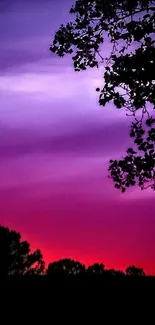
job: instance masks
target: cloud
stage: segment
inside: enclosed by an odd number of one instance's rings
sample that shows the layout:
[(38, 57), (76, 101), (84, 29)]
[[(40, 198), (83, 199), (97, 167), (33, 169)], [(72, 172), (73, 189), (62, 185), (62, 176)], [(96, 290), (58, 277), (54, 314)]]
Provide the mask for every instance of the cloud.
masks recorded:
[(43, 59), (44, 59), (48, 58), (50, 54), (48, 50), (48, 41), (46, 45), (46, 42), (44, 38), (44, 42), (43, 47), (44, 51), (40, 51), (35, 48), (35, 39), (33, 40), (32, 38), (32, 46), (34, 46), (34, 48), (32, 47), (31, 49), (31, 42), (29, 39), (29, 44), (27, 44), (26, 39), (24, 44), (21, 43), (23, 42), (17, 42), (16, 46), (15, 48), (14, 44), (2, 46), (0, 52), (0, 74), (2, 75), (5, 73), (11, 74), (15, 74), (27, 64), (32, 64), (37, 63)]
[[(47, 261), (51, 261), (53, 257), (60, 258), (65, 255), (91, 263), (96, 260), (104, 262), (107, 267), (124, 268), (126, 264), (134, 263), (143, 267), (153, 273), (152, 263), (155, 245), (154, 236), (154, 229), (155, 225), (153, 192), (147, 191), (141, 192), (134, 188), (123, 195), (113, 187), (113, 182), (108, 179), (107, 167), (109, 158), (121, 157), (129, 143), (128, 129), (131, 119), (126, 117), (124, 111), (119, 111), (110, 105), (105, 108), (98, 106), (98, 95), (95, 91), (96, 87), (103, 84), (102, 71), (91, 69), (81, 73), (74, 73), (70, 55), (63, 59), (51, 54), (48, 49), (54, 33), (62, 22), (69, 21), (67, 13), (72, 4), (73, 0), (62, 1), (40, 0), (36, 1), (30, 0), (7, 0), (0, 8), (0, 23), (1, 39), (0, 62), (0, 94), (1, 98), (0, 117), (0, 202), (1, 212), (0, 221), (17, 230), (21, 231), (27, 240), (41, 248)], [(103, 51), (109, 51), (107, 41), (103, 47)]]
[(138, 185), (137, 187), (132, 188), (127, 191), (127, 195), (125, 195), (121, 198), (125, 201), (134, 201), (132, 202), (139, 200), (145, 200), (149, 198), (153, 198), (155, 194), (155, 192), (150, 188), (149, 188), (145, 190), (141, 190)]
[[(146, 271), (152, 272), (154, 267), (152, 263), (155, 245), (154, 240), (154, 228), (155, 224), (154, 215), (154, 199), (144, 200), (136, 202), (122, 202), (115, 199), (112, 192), (107, 188), (107, 184), (97, 178), (87, 179), (84, 178), (82, 183), (76, 181), (72, 182), (57, 183), (36, 184), (25, 187), (16, 188), (0, 191), (1, 205), (1, 216), (0, 221), (22, 232), (26, 239), (34, 245), (35, 241), (38, 242), (38, 247), (45, 248), (43, 252), (47, 261), (52, 260), (53, 256), (60, 258), (64, 255), (81, 259), (86, 263), (90, 263), (96, 260), (104, 262), (107, 267), (123, 268), (131, 263), (144, 267)], [(101, 195), (96, 196), (95, 191)]]
[(53, 155), (58, 154), (62, 154), (78, 156), (88, 156), (98, 154), (102, 156), (107, 155), (117, 155), (125, 149), (129, 139), (127, 127), (124, 123), (120, 122), (115, 124), (111, 123), (104, 124), (104, 119), (103, 123), (95, 122), (88, 120), (88, 121), (79, 117), (79, 118), (64, 120), (63, 126), (61, 120), (57, 128), (52, 128), (52, 123), (49, 127), (35, 128), (35, 129), (26, 127), (22, 129), (20, 128), (1, 127), (0, 133), (1, 135), (0, 147), (1, 155), (2, 159), (34, 154), (46, 154), (50, 153)]
[(21, 63), (18, 63), (18, 69), (9, 73), (0, 76), (0, 91), (5, 92), (18, 93), (34, 95), (38, 94), (50, 97), (57, 100), (71, 96), (75, 96), (79, 97), (79, 95), (84, 94), (90, 98), (90, 96), (97, 97), (95, 90), (96, 87), (101, 85), (101, 72), (96, 70), (89, 70), (84, 73), (75, 73), (73, 68), (70, 63), (70, 65), (64, 65), (68, 62), (62, 60), (63, 64), (59, 64), (59, 59), (53, 59), (49, 60), (44, 59), (40, 66), (37, 64), (32, 66), (27, 64), (27, 60), (24, 67), (19, 68)]

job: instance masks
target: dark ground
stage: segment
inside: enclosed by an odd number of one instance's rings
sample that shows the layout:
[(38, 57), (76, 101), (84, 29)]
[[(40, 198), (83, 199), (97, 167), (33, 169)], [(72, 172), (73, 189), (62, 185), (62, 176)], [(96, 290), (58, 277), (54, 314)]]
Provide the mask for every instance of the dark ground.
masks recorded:
[(22, 325), (31, 324), (44, 324), (49, 323), (55, 325), (63, 324), (80, 325), (114, 325), (143, 324), (150, 325), (154, 324), (155, 316), (154, 317), (155, 305), (155, 277), (129, 277), (125, 276), (120, 278), (100, 276), (66, 277), (55, 276), (51, 277), (45, 276), (30, 276), (28, 277), (8, 277), (1, 283), (0, 294), (2, 303), (0, 305), (0, 324), (18, 324)]
[(83, 291), (87, 290), (87, 288), (97, 289), (102, 290), (102, 288), (146, 288), (155, 289), (155, 277), (151, 276), (139, 277), (133, 276), (115, 277), (103, 277), (105, 276), (85, 277), (86, 276), (80, 277), (76, 276), (72, 277), (50, 276), (52, 277), (44, 276), (13, 277), (9, 277), (2, 280), (0, 286), (2, 288), (14, 288), (12, 289), (21, 288), (35, 288), (42, 289), (40, 288), (53, 289), (79, 289)]

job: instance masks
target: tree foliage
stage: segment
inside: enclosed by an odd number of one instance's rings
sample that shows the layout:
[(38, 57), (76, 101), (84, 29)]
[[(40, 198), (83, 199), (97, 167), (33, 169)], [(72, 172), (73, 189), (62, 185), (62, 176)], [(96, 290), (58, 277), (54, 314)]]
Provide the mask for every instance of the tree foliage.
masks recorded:
[(109, 170), (112, 177), (115, 183), (115, 187), (122, 190), (122, 192), (125, 192), (125, 189), (136, 184), (137, 179), (138, 181), (138, 185), (143, 189), (150, 187), (155, 191), (155, 153), (154, 149), (155, 137), (155, 128), (153, 127), (155, 123), (155, 119), (151, 117), (145, 121), (145, 129), (143, 126), (141, 121), (137, 120), (132, 124), (131, 129), (130, 136), (134, 138), (135, 148), (136, 149), (130, 148), (127, 149), (127, 156), (121, 160), (117, 161), (118, 160), (111, 160)]
[(105, 268), (104, 264), (100, 263), (101, 264), (95, 263), (92, 265), (91, 265), (87, 268), (87, 272), (90, 274), (99, 275), (103, 275), (104, 271), (105, 271), (104, 268)]
[[(8, 227), (0, 226), (0, 276), (11, 276), (40, 275), (45, 274), (45, 264), (43, 260), (43, 257), (39, 249), (38, 249), (31, 254), (30, 245), (27, 241), (21, 241), (21, 237), (20, 233), (9, 229)], [(112, 276), (119, 277), (125, 275), (122, 271), (120, 271), (113, 269), (105, 269), (105, 265), (102, 263), (96, 263), (89, 265), (86, 269), (85, 265), (75, 260), (69, 258), (65, 258), (53, 262), (48, 265), (46, 272), (48, 276), (62, 276), (73, 277), (78, 275), (83, 276), (91, 275), (100, 276)], [(145, 276), (144, 270), (133, 265), (126, 268), (126, 271), (126, 275)]]
[[(99, 104), (104, 106), (111, 101), (117, 109), (125, 108), (128, 112), (128, 115), (136, 116), (137, 111), (141, 109), (143, 118), (147, 114), (150, 122), (151, 117), (148, 112), (148, 107), (155, 109), (155, 5), (155, 1), (145, 0), (87, 0), (77, 0), (74, 6), (70, 9), (70, 13), (75, 15), (75, 20), (66, 24), (66, 26), (62, 25), (56, 33), (52, 44), (50, 50), (60, 56), (67, 54), (72, 54), (75, 71), (85, 70), (88, 68), (99, 67), (104, 63), (104, 83), (102, 88), (95, 89), (99, 92)], [(155, 141), (154, 130), (148, 122), (146, 126), (150, 128), (147, 141), (142, 137), (145, 132), (142, 127), (143, 119), (140, 119), (138, 124), (137, 118), (131, 128), (131, 136), (135, 137), (135, 142), (137, 145), (137, 149), (141, 151), (141, 156), (128, 149), (126, 157), (119, 161), (111, 160), (110, 165), (110, 174), (115, 183), (115, 187), (120, 189), (124, 192), (129, 186), (133, 186), (137, 184), (143, 189), (151, 180), (151, 187), (155, 190), (154, 167), (154, 148)], [(111, 51), (108, 57), (104, 56), (104, 40), (108, 38), (111, 45)]]
[(78, 275), (82, 275), (88, 276), (86, 275), (93, 276), (102, 276), (106, 277), (110, 276), (115, 277), (121, 277), (126, 275), (139, 276), (145, 276), (145, 272), (143, 271), (144, 270), (133, 265), (127, 267), (125, 272), (113, 269), (105, 269), (105, 265), (102, 263), (95, 263), (91, 265), (90, 265), (86, 268), (84, 265), (77, 261), (68, 258), (64, 258), (49, 264), (47, 270), (47, 275), (51, 277), (53, 276), (57, 276), (61, 277), (65, 276), (66, 277), (70, 276), (73, 277)]
[(83, 274), (85, 271), (85, 266), (79, 262), (77, 261), (71, 260), (73, 259), (65, 258), (67, 259), (62, 259), (58, 261), (51, 263), (48, 265), (47, 274), (50, 275), (74, 275)]
[(21, 237), (20, 233), (17, 232), (9, 229), (9, 228), (2, 226), (0, 226), (0, 272), (1, 272), (3, 276), (10, 275), (25, 275), (42, 274), (44, 271), (44, 264), (43, 257), (39, 249), (34, 252), (32, 254), (30, 251), (30, 244), (26, 241), (21, 241)]
[(133, 276), (145, 276), (145, 273), (143, 269), (141, 268), (136, 267), (133, 265), (132, 265), (126, 268), (126, 275)]
[(119, 278), (120, 277), (124, 277), (125, 275), (126, 274), (122, 271), (113, 269), (107, 269), (109, 270), (105, 270), (105, 274), (110, 276)]

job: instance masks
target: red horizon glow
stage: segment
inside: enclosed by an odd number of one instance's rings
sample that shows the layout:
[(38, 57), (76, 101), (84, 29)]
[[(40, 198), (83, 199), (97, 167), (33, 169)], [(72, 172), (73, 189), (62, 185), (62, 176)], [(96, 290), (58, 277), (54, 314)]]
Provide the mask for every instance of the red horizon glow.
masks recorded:
[[(125, 149), (130, 145), (129, 130), (131, 119), (127, 118), (124, 111), (118, 111), (110, 105), (102, 109), (98, 104), (98, 95), (94, 89), (103, 82), (101, 72), (93, 69), (82, 73), (74, 73), (71, 57), (58, 58), (48, 51), (54, 33), (62, 22), (69, 20), (68, 11), (72, 4), (72, 0), (62, 1), (38, 0), (37, 11), (35, 1), (17, 0), (0, 12), (0, 30), (4, 31), (1, 39), (2, 47), (0, 54), (0, 93), (1, 97), (0, 142), (0, 223), (20, 232), (23, 238), (31, 244), (32, 249), (40, 248), (47, 264), (52, 261), (67, 257), (75, 259), (87, 265), (96, 262), (103, 262), (106, 268), (112, 268), (124, 270), (128, 265), (133, 264), (144, 269), (147, 274), (155, 274), (155, 207), (154, 192), (150, 190), (144, 191), (134, 188), (123, 194), (116, 190), (112, 182), (108, 177), (108, 160), (124, 155)], [(106, 43), (106, 51), (110, 44)]]

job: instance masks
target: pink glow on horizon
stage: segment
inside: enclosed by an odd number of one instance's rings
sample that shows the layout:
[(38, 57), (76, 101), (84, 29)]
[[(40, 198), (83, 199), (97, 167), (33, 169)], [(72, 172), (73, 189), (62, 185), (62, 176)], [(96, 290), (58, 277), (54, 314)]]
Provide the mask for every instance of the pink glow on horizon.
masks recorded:
[(126, 117), (124, 111), (118, 111), (111, 106), (104, 108), (98, 106), (98, 95), (94, 90), (103, 83), (101, 71), (91, 70), (78, 74), (73, 71), (71, 56), (61, 59), (54, 56), (48, 50), (54, 32), (59, 26), (62, 21), (68, 21), (67, 13), (72, 1), (52, 1), (39, 1), (36, 13), (34, 0), (28, 1), (24, 0), (13, 2), (8, 9), (0, 12), (0, 30), (4, 31), (2, 38), (2, 51), (0, 51), (0, 94), (1, 98), (0, 115), (0, 153), (0, 222), (20, 232), (24, 238), (30, 242), (33, 249), (40, 248), (44, 255), (47, 264), (52, 260), (56, 260), (63, 257), (72, 257), (86, 264), (97, 261), (105, 263), (107, 268), (119, 268), (124, 270), (131, 263), (144, 268), (147, 273), (155, 275), (155, 239), (154, 235), (155, 223), (155, 206), (153, 192), (149, 191), (142, 192), (138, 189), (134, 188), (123, 195), (115, 189), (112, 182), (108, 178), (108, 159), (122, 156), (130, 143), (128, 132), (131, 119)]

